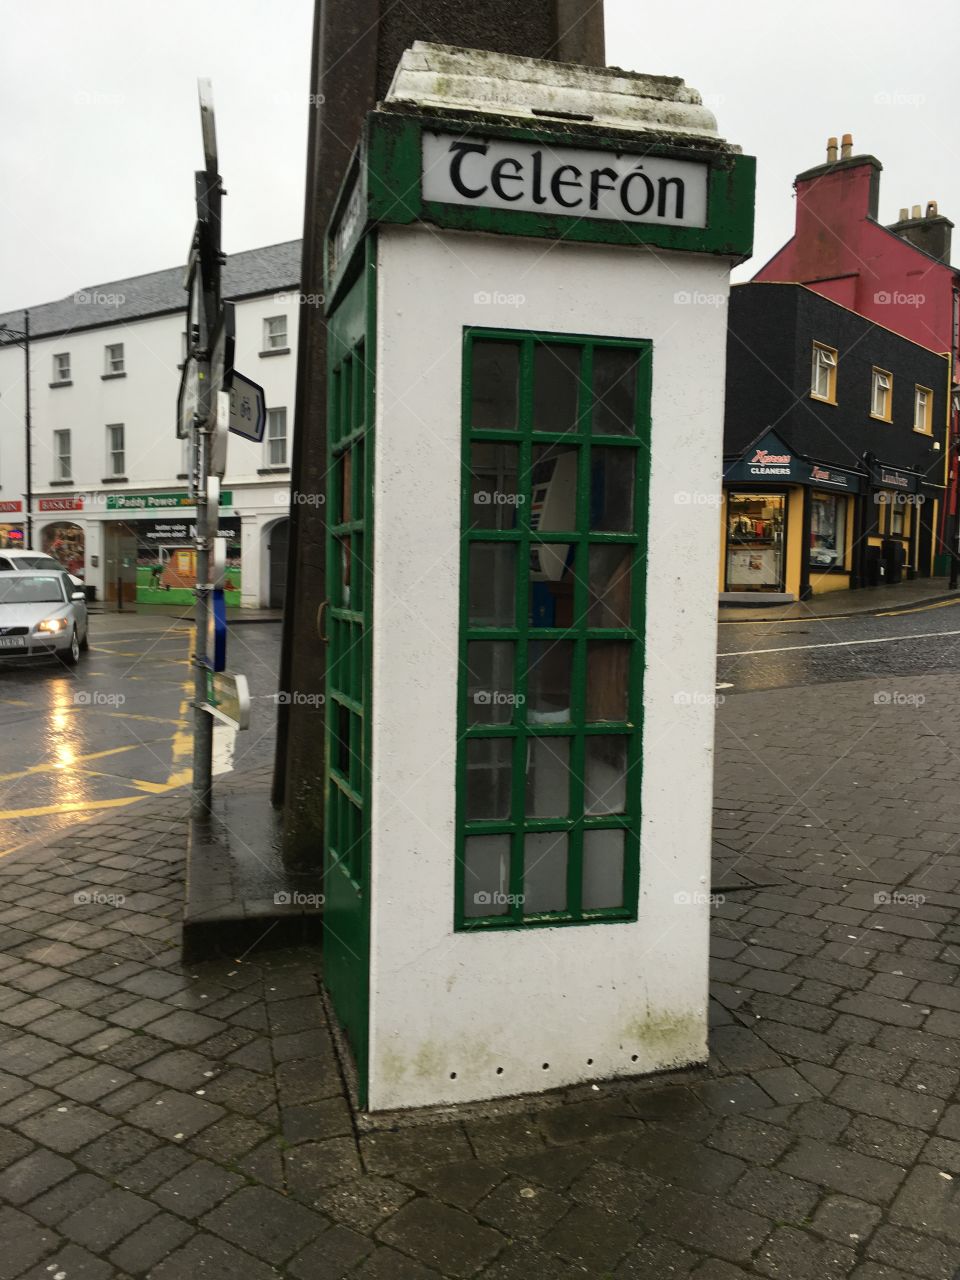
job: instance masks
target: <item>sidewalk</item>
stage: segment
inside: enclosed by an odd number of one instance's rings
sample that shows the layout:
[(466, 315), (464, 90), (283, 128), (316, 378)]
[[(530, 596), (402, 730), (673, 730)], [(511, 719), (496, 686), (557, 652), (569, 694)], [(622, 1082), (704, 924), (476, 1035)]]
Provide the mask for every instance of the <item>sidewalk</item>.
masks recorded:
[(720, 604), (719, 609), (719, 622), (743, 622), (786, 621), (847, 616), (914, 607), (946, 600), (960, 600), (960, 590), (950, 591), (948, 578), (944, 577), (918, 579), (895, 586), (885, 586), (833, 592), (814, 596), (810, 600), (781, 605), (765, 605), (757, 606)]
[[(136, 610), (131, 609), (103, 611), (91, 610), (90, 615), (93, 624), (101, 633), (105, 630), (148, 630), (168, 627), (179, 622), (193, 625), (194, 615), (193, 606), (138, 606)], [(227, 608), (227, 620), (229, 625), (264, 623), (281, 623), (283, 615), (281, 610)]]
[(468, 1280), (684, 1280), (841, 1280), (952, 1280), (960, 1264), (960, 796), (957, 789), (959, 676), (898, 679), (896, 698), (874, 705), (874, 680), (730, 696), (719, 709), (712, 1056), (707, 1069), (470, 1109), (451, 1119), (381, 1117), (377, 1126), (351, 1114), (318, 989), (319, 953), (254, 948), (243, 956), (181, 968), (179, 940), (187, 804), (183, 794), (84, 824), (50, 844), (0, 859), (0, 1219), (0, 1280), (266, 1280), (280, 1275), (302, 1280)]

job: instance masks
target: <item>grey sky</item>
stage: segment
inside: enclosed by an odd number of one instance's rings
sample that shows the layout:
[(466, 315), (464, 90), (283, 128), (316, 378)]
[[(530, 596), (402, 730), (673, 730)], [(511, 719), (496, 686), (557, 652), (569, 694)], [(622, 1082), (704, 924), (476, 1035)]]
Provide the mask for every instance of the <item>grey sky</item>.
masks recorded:
[[(87, 286), (182, 263), (193, 223), (192, 172), (201, 162), (195, 79), (207, 74), (214, 82), (222, 173), (229, 193), (225, 208), (225, 246), (230, 252), (296, 237), (301, 233), (312, 0), (48, 0), (32, 4), (5, 0), (0, 51), (0, 108), (4, 125), (0, 142), (0, 310), (48, 301)], [(756, 270), (789, 235), (793, 226), (792, 179), (797, 171), (823, 161), (827, 135), (853, 132), (856, 151), (872, 151), (883, 163), (880, 218), (893, 222), (900, 207), (938, 198), (941, 212), (960, 219), (960, 145), (956, 142), (957, 81), (951, 65), (960, 29), (956, 0), (929, 0), (916, 14), (892, 0), (810, 0), (800, 10), (780, 0), (673, 0), (669, 5), (607, 0), (607, 61), (632, 69), (684, 77), (716, 112), (722, 133), (758, 157), (758, 230), (754, 260), (737, 275)]]

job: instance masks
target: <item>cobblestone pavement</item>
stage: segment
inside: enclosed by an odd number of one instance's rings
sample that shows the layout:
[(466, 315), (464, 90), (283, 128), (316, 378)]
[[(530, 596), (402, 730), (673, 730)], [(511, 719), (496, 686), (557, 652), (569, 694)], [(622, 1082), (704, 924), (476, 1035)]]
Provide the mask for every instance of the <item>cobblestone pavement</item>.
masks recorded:
[(718, 735), (716, 908), (712, 1056), (708, 1070), (563, 1093), (421, 1126), (366, 1131), (351, 1117), (317, 991), (317, 954), (263, 951), (183, 970), (178, 945), (185, 822), (182, 795), (86, 823), (48, 848), (15, 853), (0, 864), (0, 1280), (86, 1280), (146, 1276), (161, 1280), (296, 1278), (555, 1280), (576, 1277), (816, 1280), (953, 1280), (960, 1266), (960, 910), (959, 677), (904, 678), (882, 706), (871, 681), (739, 695), (722, 706)]

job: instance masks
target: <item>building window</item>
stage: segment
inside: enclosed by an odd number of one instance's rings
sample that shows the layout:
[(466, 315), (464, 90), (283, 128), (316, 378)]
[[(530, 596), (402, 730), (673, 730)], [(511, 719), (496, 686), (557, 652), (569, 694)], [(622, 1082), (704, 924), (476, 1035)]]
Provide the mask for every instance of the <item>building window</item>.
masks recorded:
[(54, 451), (56, 479), (63, 480), (70, 480), (72, 476), (71, 445), (71, 433), (69, 429), (54, 431)]
[(118, 343), (116, 344), (108, 344), (105, 348), (105, 375), (111, 375), (125, 373), (124, 344)]
[(782, 593), (785, 589), (785, 549), (786, 495), (782, 493), (729, 492), (727, 500), (727, 544), (725, 588), (727, 592), (761, 592)]
[(108, 474), (115, 477), (125, 475), (125, 430), (123, 424), (111, 424), (106, 427), (107, 443), (107, 466)]
[(819, 343), (813, 343), (810, 397), (829, 403), (836, 403), (837, 350)]
[(914, 430), (924, 434), (932, 435), (932, 419), (933, 393), (931, 389), (916, 384), (915, 389), (914, 414)]
[(70, 357), (69, 353), (53, 354), (53, 382), (66, 382), (71, 380), (71, 376)]
[(871, 416), (889, 423), (892, 419), (892, 375), (887, 371), (874, 367), (872, 371)]
[(266, 438), (267, 444), (267, 464), (272, 467), (283, 467), (287, 465), (287, 431), (286, 408), (276, 408), (267, 410)]
[(843, 569), (846, 564), (846, 521), (848, 502), (846, 496), (813, 492), (811, 496), (811, 532), (809, 562), (810, 568), (814, 570)]
[[(467, 330), (464, 355), (460, 671), (456, 926), (465, 930), (634, 918), (637, 905), (643, 644), (640, 638), (647, 511), (643, 488), (650, 427), (650, 345), (559, 335)], [(340, 395), (341, 430), (350, 431), (350, 404)]]
[(268, 317), (264, 319), (263, 349), (267, 351), (287, 348), (287, 318), (285, 314), (280, 316)]

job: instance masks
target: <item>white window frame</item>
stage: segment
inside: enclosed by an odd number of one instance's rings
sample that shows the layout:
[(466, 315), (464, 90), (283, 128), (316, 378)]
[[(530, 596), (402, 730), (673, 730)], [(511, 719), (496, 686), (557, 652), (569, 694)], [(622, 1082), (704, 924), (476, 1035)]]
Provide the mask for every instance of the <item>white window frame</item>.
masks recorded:
[[(70, 429), (57, 429), (53, 433), (55, 468), (57, 473), (55, 478), (59, 480), (72, 480), (72, 445)], [(66, 449), (62, 448), (65, 440)]]
[[(836, 350), (814, 341), (812, 355), (810, 397), (825, 403), (836, 403), (836, 382), (838, 359)], [(822, 378), (826, 378), (826, 391), (819, 390)]]
[(105, 371), (106, 375), (125, 373), (125, 352), (123, 342), (105, 345)]
[(55, 383), (62, 382), (67, 382), (71, 380), (71, 364), (69, 351), (60, 353), (54, 353), (52, 358), (53, 364), (53, 380)]
[(278, 350), (284, 350), (288, 348), (288, 331), (287, 314), (276, 316), (268, 316), (263, 319), (263, 351)]
[(913, 428), (916, 432), (927, 435), (932, 435), (932, 425), (933, 393), (931, 389), (920, 384), (915, 384), (914, 407), (914, 421)]
[(871, 417), (889, 423), (892, 419), (892, 398), (893, 376), (889, 371), (873, 366), (871, 384)]
[[(122, 422), (106, 425), (107, 469), (107, 474), (111, 477), (125, 476), (125, 426)], [(119, 448), (116, 444), (115, 432), (119, 432)], [(116, 465), (118, 456), (120, 465)]]
[[(271, 468), (278, 467), (285, 467), (289, 465), (288, 457), (289, 435), (288, 431), (287, 410), (285, 406), (267, 409), (267, 419), (264, 440), (266, 465)], [(282, 442), (282, 460), (276, 460), (274, 456), (274, 446)], [(274, 424), (281, 420), (283, 427), (282, 434), (274, 434)]]

